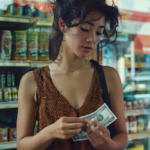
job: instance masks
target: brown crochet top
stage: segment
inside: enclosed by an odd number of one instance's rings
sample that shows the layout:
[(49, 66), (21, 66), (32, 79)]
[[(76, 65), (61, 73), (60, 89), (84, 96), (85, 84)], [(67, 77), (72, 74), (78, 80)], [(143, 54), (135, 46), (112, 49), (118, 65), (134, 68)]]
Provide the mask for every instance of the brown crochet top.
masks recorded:
[[(47, 66), (40, 69), (35, 69), (34, 71), (34, 75), (36, 83), (38, 88), (37, 90), (39, 107), (39, 113), (38, 111), (39, 117), (39, 129), (41, 130), (57, 121), (58, 119), (64, 116), (73, 117), (78, 117), (86, 115), (91, 113), (97, 110), (100, 106), (104, 104), (103, 91), (100, 80), (99, 75), (94, 65), (94, 72), (92, 84), (89, 92), (83, 104), (79, 109), (80, 110), (75, 110), (70, 104), (61, 94), (56, 88), (54, 85), (50, 76), (50, 71), (48, 66)], [(57, 139), (55, 139), (52, 143), (46, 150), (95, 150), (88, 140), (75, 142), (74, 143), (72, 139), (67, 140)]]

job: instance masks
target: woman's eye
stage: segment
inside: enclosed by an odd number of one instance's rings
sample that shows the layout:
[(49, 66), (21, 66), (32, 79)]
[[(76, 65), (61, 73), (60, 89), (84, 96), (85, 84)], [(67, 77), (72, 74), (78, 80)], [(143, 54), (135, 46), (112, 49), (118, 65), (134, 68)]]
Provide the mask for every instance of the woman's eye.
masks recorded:
[[(83, 29), (85, 28), (80, 27), (82, 31), (87, 32), (90, 30)], [(103, 35), (101, 33), (98, 32), (96, 33), (98, 36)]]
[(85, 28), (80, 27), (82, 31), (87, 32), (90, 30), (83, 29)]
[(97, 32), (96, 34), (100, 36), (101, 35), (103, 34)]

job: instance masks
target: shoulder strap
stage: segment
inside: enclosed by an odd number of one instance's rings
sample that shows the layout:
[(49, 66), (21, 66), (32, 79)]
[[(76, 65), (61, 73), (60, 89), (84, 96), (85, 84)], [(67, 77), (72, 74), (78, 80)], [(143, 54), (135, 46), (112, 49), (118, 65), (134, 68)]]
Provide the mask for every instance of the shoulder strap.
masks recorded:
[[(104, 99), (108, 107), (111, 109), (111, 105), (109, 96), (106, 82), (103, 70), (102, 68), (97, 61), (93, 60), (90, 60), (94, 65), (96, 68), (99, 74), (100, 79), (102, 86), (104, 94)], [(111, 135), (111, 137), (112, 139), (115, 135), (114, 123), (113, 125), (112, 123), (109, 127)]]

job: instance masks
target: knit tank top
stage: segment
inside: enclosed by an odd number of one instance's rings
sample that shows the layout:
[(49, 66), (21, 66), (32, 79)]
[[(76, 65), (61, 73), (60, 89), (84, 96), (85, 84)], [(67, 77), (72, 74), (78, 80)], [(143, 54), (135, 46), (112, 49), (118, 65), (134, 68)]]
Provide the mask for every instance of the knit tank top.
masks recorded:
[[(78, 117), (82, 116), (87, 115), (95, 111), (101, 106), (104, 104), (104, 95), (101, 83), (97, 69), (93, 65), (94, 69), (94, 72), (92, 82), (92, 86), (91, 84), (90, 90), (82, 106), (77, 110), (74, 109), (70, 104), (56, 88), (54, 85), (50, 76), (50, 71), (48, 66), (46, 66), (41, 69), (37, 69), (33, 70), (35, 79), (38, 89), (37, 88), (38, 100), (37, 98), (38, 109), (39, 129), (40, 130), (54, 123), (59, 119), (64, 116), (71, 117)], [(95, 150), (89, 141), (90, 140), (80, 141), (74, 142), (72, 139), (66, 140), (59, 139), (55, 139), (51, 144), (46, 150)]]

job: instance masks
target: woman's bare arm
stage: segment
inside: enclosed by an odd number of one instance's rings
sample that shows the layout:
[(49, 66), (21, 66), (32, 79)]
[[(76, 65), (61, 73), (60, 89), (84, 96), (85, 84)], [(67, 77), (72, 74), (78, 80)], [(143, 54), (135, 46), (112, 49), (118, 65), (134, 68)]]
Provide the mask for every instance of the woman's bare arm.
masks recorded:
[(123, 91), (122, 86), (118, 72), (114, 69), (110, 67), (103, 67), (104, 72), (108, 89), (113, 113), (115, 114), (118, 119), (116, 120), (114, 124), (116, 133), (117, 134), (113, 139), (113, 140), (116, 144), (117, 148), (117, 150), (123, 150), (126, 146), (128, 141), (128, 137), (126, 129), (125, 118), (124, 112), (123, 97)]
[[(33, 136), (36, 118), (35, 114), (36, 110), (36, 103), (34, 100), (34, 95), (36, 91), (37, 87), (35, 82), (34, 79), (34, 75), (32, 71), (24, 75), (22, 79), (21, 79), (18, 96), (18, 108), (17, 127), (17, 149), (20, 150), (43, 150), (45, 149), (51, 144), (53, 137), (50, 136), (52, 131), (51, 128), (52, 127), (48, 127), (39, 132), (37, 135)], [(49, 131), (49, 134), (46, 132)]]

